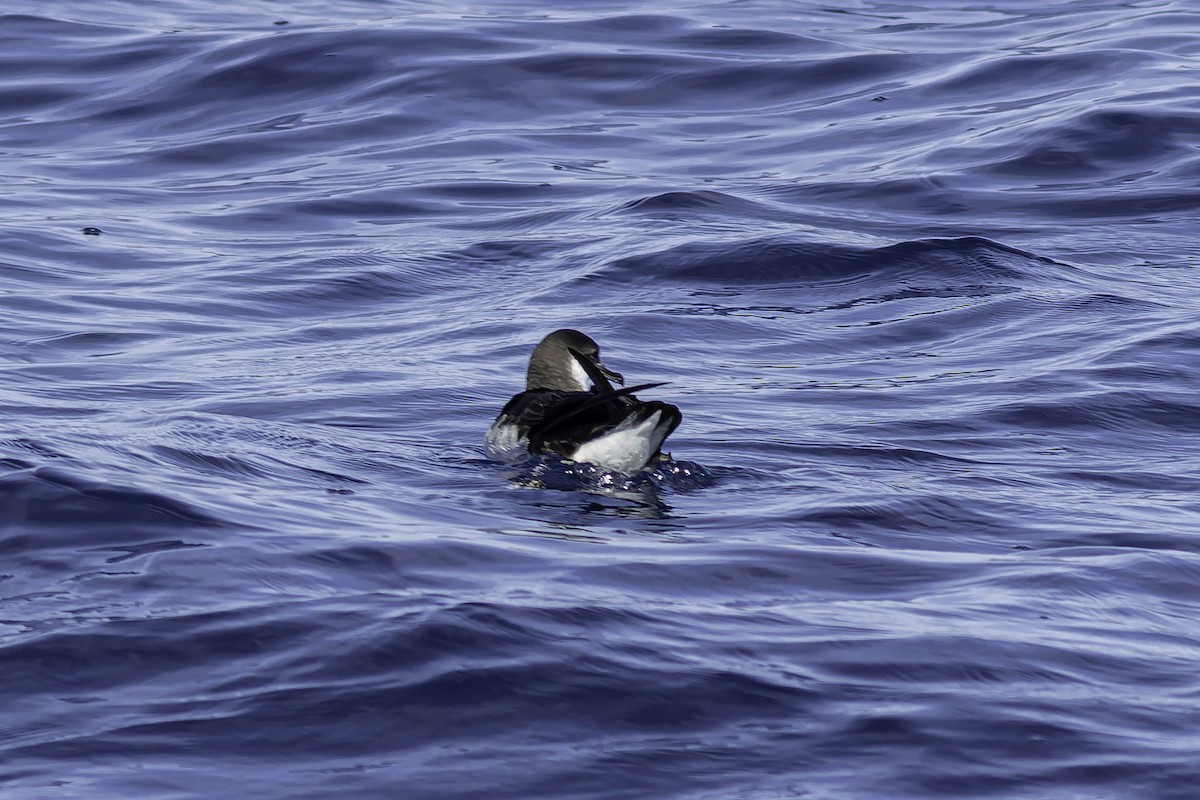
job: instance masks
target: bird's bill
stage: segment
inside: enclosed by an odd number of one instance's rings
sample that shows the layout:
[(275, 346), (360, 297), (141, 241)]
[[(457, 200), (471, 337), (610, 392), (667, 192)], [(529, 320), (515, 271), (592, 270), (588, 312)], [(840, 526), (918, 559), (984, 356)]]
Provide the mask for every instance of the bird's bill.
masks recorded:
[(622, 375), (608, 368), (597, 359), (594, 362), (602, 374), (610, 380), (620, 385), (624, 386), (624, 379)]

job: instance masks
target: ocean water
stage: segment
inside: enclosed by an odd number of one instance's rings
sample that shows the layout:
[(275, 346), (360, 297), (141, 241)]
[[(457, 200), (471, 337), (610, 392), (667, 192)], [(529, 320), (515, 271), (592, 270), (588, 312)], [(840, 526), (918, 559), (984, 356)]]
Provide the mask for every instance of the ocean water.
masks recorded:
[[(314, 798), (661, 800), (1016, 798), (1043, 800), (1192, 800), (1200, 782), (1200, 14), (1191, 2), (1016, 1), (963, 9), (939, 2), (413, 2), (9, 1), (0, 12), (0, 339), (0, 797), (21, 799)], [(520, 383), (530, 349), (547, 331), (576, 326), (600, 341), (607, 364), (684, 410), (669, 464), (633, 479), (555, 463), (495, 464), (483, 454), (483, 431)]]

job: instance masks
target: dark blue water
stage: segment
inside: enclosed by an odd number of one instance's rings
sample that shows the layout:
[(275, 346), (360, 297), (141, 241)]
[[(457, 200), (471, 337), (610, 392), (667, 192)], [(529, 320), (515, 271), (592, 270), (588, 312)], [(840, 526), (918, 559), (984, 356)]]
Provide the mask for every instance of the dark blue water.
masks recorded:
[[(521, 798), (721, 800), (987, 798), (1189, 800), (1198, 795), (1200, 739), (1200, 14), (1190, 2), (1016, 2), (959, 10), (934, 2), (495, 3), (14, 1), (0, 13), (0, 406), (0, 794), (8, 798)], [(601, 342), (607, 364), (685, 411), (668, 466), (632, 481), (552, 464), (505, 466), (484, 457), (482, 433), (520, 380), (532, 344), (558, 326), (579, 327)]]

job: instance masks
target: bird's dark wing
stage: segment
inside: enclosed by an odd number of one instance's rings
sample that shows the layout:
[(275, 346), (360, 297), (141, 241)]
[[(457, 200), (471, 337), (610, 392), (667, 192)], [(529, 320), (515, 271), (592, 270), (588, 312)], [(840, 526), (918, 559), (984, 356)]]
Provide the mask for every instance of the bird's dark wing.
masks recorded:
[(615, 390), (568, 393), (542, 416), (541, 420), (529, 428), (528, 445), (531, 452), (554, 452), (569, 457), (580, 444), (603, 435), (646, 405), (634, 398), (632, 393), (664, 385), (660, 383), (651, 383)]
[(524, 429), (540, 424), (548, 416), (555, 416), (556, 409), (562, 406), (572, 407), (576, 403), (592, 397), (592, 392), (576, 392), (561, 390), (535, 389), (516, 394), (502, 409), (500, 416), (509, 418), (510, 422)]

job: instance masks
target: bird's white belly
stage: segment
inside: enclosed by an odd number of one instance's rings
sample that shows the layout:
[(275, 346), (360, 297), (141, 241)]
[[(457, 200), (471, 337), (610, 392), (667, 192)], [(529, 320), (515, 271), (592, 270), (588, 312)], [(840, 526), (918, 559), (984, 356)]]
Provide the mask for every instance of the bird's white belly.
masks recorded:
[(581, 444), (572, 455), (572, 460), (591, 463), (610, 470), (624, 472), (632, 472), (643, 468), (662, 443), (663, 436), (657, 429), (661, 416), (661, 411), (657, 411), (638, 425), (632, 416), (605, 435)]

